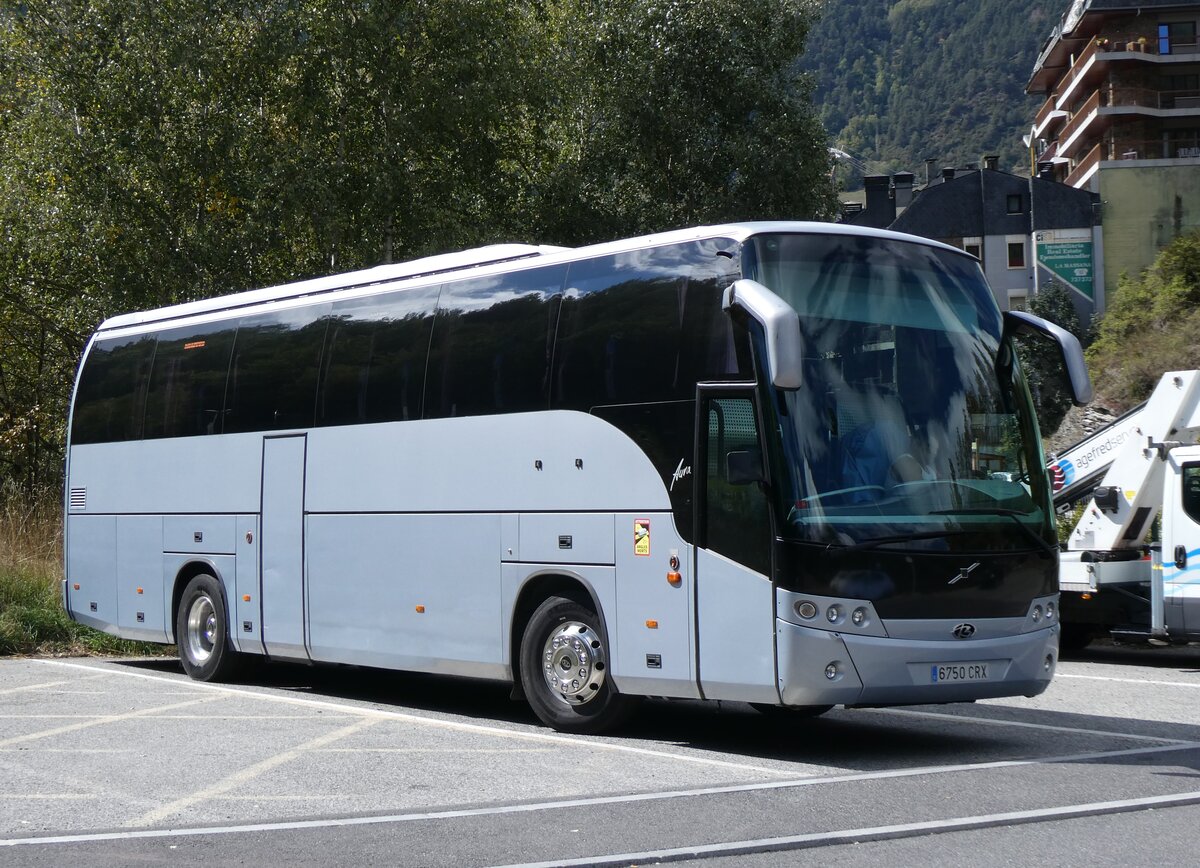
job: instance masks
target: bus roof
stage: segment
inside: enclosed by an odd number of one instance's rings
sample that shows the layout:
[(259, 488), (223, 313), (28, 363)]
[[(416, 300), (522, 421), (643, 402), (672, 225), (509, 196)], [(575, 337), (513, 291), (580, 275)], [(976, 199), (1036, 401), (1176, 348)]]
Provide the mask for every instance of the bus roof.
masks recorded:
[(543, 245), (497, 244), (258, 289), (240, 292), (149, 310), (118, 315), (107, 319), (100, 325), (98, 331), (125, 329), (136, 331), (137, 326), (250, 307), (273, 302), (314, 296), (341, 290), (393, 283), (476, 269), (491, 273), (505, 270), (513, 264), (538, 265), (572, 261), (602, 255), (684, 241), (721, 237), (741, 242), (756, 235), (794, 233), (850, 235), (921, 243), (961, 253), (957, 249), (933, 240), (890, 231), (823, 222), (781, 221), (762, 221), (713, 225), (670, 231), (576, 248)]

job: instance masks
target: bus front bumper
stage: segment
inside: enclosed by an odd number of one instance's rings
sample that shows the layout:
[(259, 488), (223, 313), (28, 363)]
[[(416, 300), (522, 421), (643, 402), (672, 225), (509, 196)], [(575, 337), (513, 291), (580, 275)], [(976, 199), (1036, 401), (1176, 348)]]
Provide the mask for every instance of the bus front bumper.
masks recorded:
[(976, 640), (895, 639), (814, 630), (777, 620), (777, 639), (779, 690), (783, 705), (811, 706), (818, 705), (879, 706), (947, 703), (1010, 696), (1035, 696), (1046, 690), (1052, 678), (1058, 658), (1058, 627), (1052, 627), (1008, 636)]

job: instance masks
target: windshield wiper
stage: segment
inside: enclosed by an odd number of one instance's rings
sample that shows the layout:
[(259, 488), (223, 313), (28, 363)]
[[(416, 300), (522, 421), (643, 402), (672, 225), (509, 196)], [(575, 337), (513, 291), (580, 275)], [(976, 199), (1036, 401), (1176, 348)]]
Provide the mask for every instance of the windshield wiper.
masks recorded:
[(933, 515), (992, 515), (1012, 518), (1020, 530), (1044, 552), (1050, 555), (1056, 556), (1060, 553), (1058, 547), (1049, 543), (1021, 520), (1021, 516), (1031, 514), (1017, 510), (1004, 508), (984, 508), (966, 508), (935, 510), (928, 514)]

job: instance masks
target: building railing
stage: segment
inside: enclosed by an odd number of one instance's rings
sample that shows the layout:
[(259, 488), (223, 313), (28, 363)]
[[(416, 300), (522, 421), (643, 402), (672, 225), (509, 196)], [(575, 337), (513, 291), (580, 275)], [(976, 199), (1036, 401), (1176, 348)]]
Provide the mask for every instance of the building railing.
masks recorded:
[(1050, 97), (1042, 106), (1036, 114), (1033, 126), (1035, 130), (1040, 130), (1051, 113), (1056, 110), (1055, 105), (1059, 94), (1055, 91)]
[(1200, 109), (1200, 90), (1159, 90), (1148, 88), (1113, 87), (1105, 89), (1105, 105), (1117, 107), (1143, 107), (1161, 109), (1174, 109), (1179, 108)]
[(1091, 59), (1101, 49), (1100, 40), (1092, 40), (1076, 59), (1072, 66), (1059, 82), (1055, 98), (1059, 95), (1067, 92), (1084, 71)]
[(1103, 155), (1102, 159), (1109, 161), (1200, 158), (1200, 138), (1195, 136), (1172, 141), (1168, 139), (1136, 140), (1114, 138), (1101, 144)]
[(1058, 141), (1065, 142), (1079, 129), (1083, 126), (1089, 117), (1098, 110), (1101, 104), (1101, 91), (1095, 91), (1088, 99), (1070, 118), (1059, 134)]

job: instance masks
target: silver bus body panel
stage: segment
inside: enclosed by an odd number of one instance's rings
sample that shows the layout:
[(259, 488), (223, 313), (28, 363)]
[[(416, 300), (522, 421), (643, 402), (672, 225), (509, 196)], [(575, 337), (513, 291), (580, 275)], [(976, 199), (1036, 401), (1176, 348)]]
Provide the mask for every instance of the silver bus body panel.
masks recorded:
[(170, 598), (164, 599), (164, 588), (171, 586), (163, 581), (163, 551), (169, 551), (166, 545), (165, 522), (161, 516), (124, 515), (116, 517), (117, 541), (116, 565), (118, 622), (123, 638), (155, 642), (167, 642), (173, 631), (170, 624)]
[(501, 674), (499, 516), (492, 514), (388, 514), (315, 514), (308, 517), (308, 601), (313, 660), (468, 675)]
[(263, 439), (260, 549), (261, 567), (261, 629), (262, 641), (268, 655), (300, 659), (308, 658), (306, 637), (305, 546), (305, 462), (306, 437), (300, 436), (270, 436)]
[(776, 677), (774, 627), (774, 589), (766, 577), (712, 551), (699, 548), (696, 552), (699, 670), (701, 686), (704, 698), (778, 704), (779, 695)]

